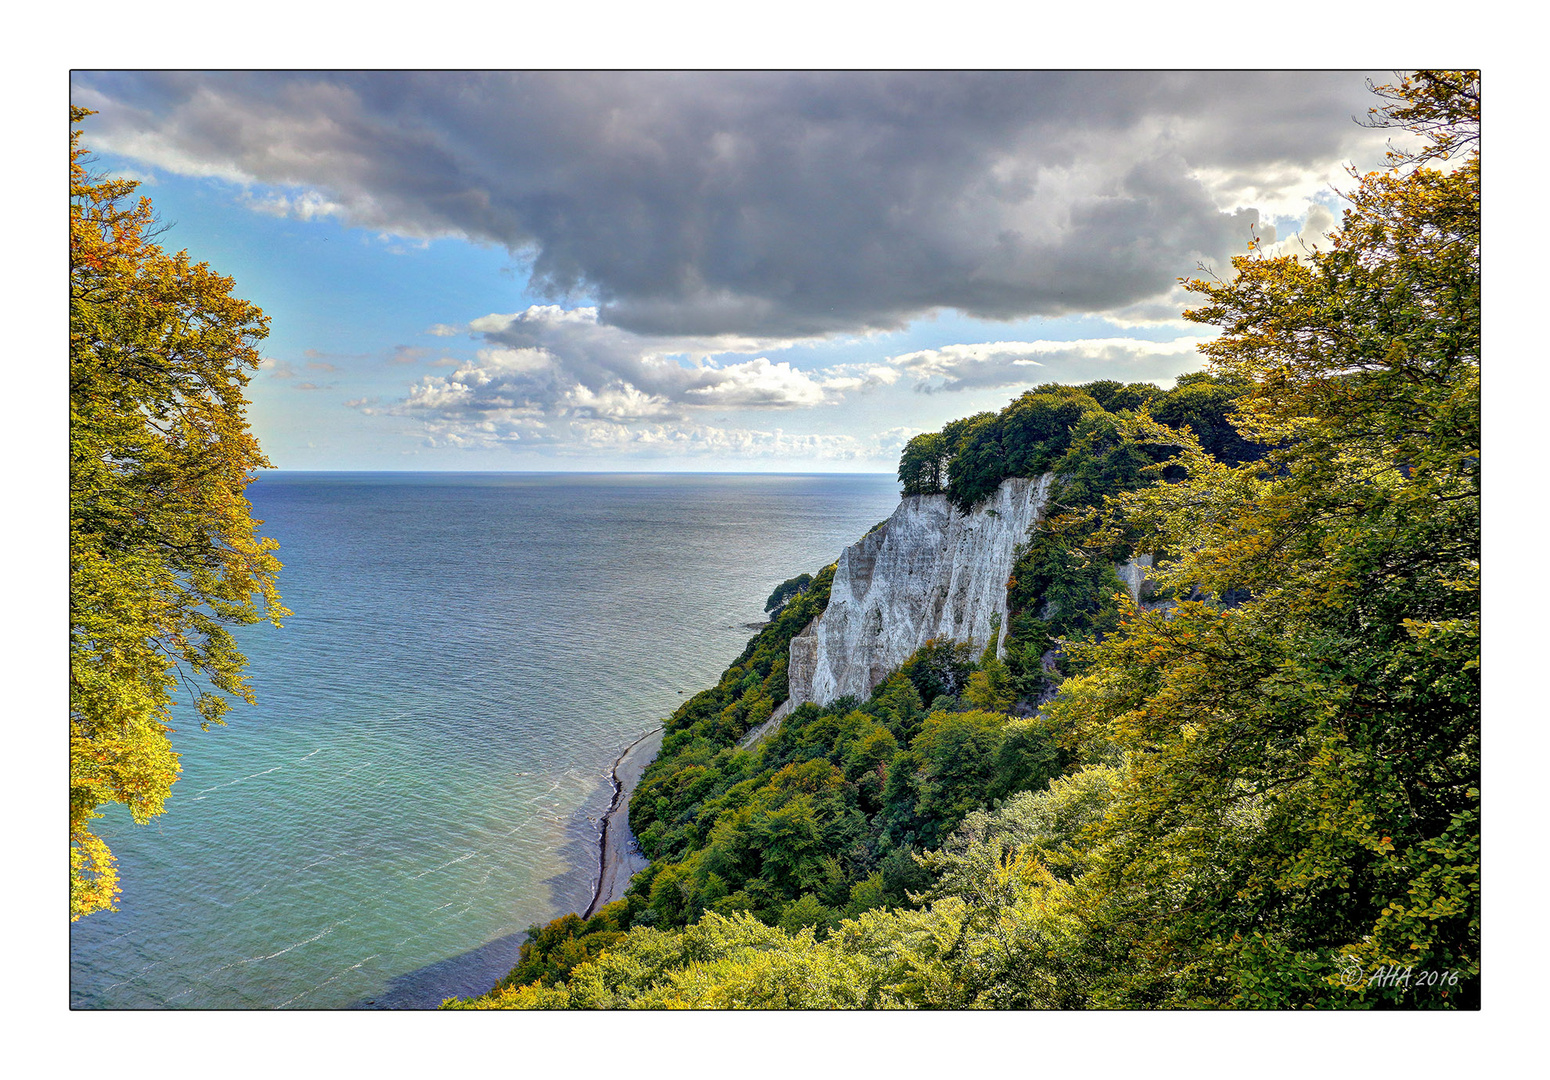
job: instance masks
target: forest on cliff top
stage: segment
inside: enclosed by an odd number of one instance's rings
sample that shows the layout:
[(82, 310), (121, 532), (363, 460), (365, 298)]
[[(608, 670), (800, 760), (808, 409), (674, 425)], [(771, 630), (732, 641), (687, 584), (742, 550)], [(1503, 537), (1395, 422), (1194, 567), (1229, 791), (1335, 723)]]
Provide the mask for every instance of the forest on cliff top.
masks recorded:
[[(1268, 258), (1252, 248), (1224, 275), (1186, 283), (1200, 301), (1185, 317), (1221, 331), (1205, 348), (1209, 368), (1166, 391), (1144, 384), (1049, 385), (910, 441), (898, 469), (905, 494), (942, 494), (969, 511), (1007, 477), (1055, 473), (1048, 519), (1021, 550), (1009, 588), (1006, 652), (933, 641), (864, 700), (801, 705), (764, 742), (738, 746), (785, 699), (788, 644), (826, 605), (833, 566), (776, 593), (773, 618), (717, 683), (681, 706), (630, 804), (630, 820), (651, 863), (624, 897), (587, 921), (573, 914), (533, 930), (518, 966), (490, 994), (448, 1007), (1478, 1008), (1480, 991), (1480, 193), (1478, 73), (1423, 71), (1385, 88), (1371, 122), (1418, 133), (1419, 150), (1392, 152), (1389, 169), (1356, 178), (1340, 228), (1308, 255)], [(1154, 558), (1148, 602), (1135, 604), (1113, 566), (1143, 553)]]

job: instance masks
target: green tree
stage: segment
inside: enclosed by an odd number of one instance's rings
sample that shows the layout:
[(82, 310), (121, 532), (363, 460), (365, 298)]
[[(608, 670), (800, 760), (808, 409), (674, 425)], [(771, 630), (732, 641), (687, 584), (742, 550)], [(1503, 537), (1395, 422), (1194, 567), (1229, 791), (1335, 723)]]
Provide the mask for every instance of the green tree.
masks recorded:
[(967, 813), (983, 805), (992, 786), (997, 754), (1003, 740), (1008, 716), (982, 710), (961, 712), (935, 712), (929, 715), (910, 749), (920, 764), (919, 797), (915, 812), (928, 824), (920, 830), (923, 843), (932, 844), (956, 827)]
[(1001, 442), (1002, 420), (997, 414), (985, 413), (975, 418), (954, 440), (957, 447), (948, 465), (947, 494), (959, 508), (966, 511), (985, 498), (993, 494), (1004, 479), (1013, 474), (1007, 469), (1006, 454)]
[(932, 638), (922, 645), (900, 668), (900, 672), (916, 689), (920, 701), (928, 705), (940, 697), (954, 697), (964, 688), (975, 666), (973, 644), (944, 638)]
[(103, 803), (122, 803), (139, 823), (160, 811), (180, 768), (167, 736), (175, 692), (185, 687), (203, 725), (220, 722), (230, 695), (253, 701), (242, 671), (246, 662), (226, 627), (285, 616), (275, 586), (275, 541), (259, 537), (243, 492), (253, 470), (268, 465), (245, 421), (243, 389), (260, 358), (254, 346), (268, 331), (261, 309), (230, 294), (234, 284), (182, 252), (170, 256), (152, 241), (155, 222), (148, 198), (130, 202), (135, 182), (91, 176), (76, 126), (90, 111), (71, 107), (70, 178), (70, 918), (113, 906), (119, 892), (112, 854), (90, 827)]
[(938, 494), (943, 492), (946, 481), (948, 450), (946, 441), (942, 433), (927, 433), (915, 437), (909, 441), (902, 453), (898, 470), (898, 480), (903, 485), (903, 496)]
[(1081, 387), (1069, 387), (1047, 384), (1016, 398), (1001, 414), (1000, 435), (1004, 447), (1006, 476), (1036, 476), (1049, 469), (1070, 446), (1073, 430), (1086, 413), (1100, 411), (1100, 405)]
[(773, 590), (766, 603), (764, 610), (768, 613), (777, 613), (791, 598), (804, 592), (809, 588), (813, 580), (812, 575), (804, 573), (787, 580)]
[(1180, 375), (1173, 390), (1153, 401), (1150, 408), (1151, 415), (1164, 424), (1176, 429), (1188, 426), (1203, 448), (1219, 461), (1234, 465), (1257, 459), (1264, 449), (1246, 440), (1233, 426), (1229, 419), (1235, 402), (1247, 388), (1241, 380), (1216, 378), (1206, 372)]
[(1080, 389), (1084, 390), (1105, 410), (1112, 413), (1124, 411), (1134, 411), (1165, 393), (1150, 383), (1121, 384), (1113, 380), (1100, 380), (1083, 385)]

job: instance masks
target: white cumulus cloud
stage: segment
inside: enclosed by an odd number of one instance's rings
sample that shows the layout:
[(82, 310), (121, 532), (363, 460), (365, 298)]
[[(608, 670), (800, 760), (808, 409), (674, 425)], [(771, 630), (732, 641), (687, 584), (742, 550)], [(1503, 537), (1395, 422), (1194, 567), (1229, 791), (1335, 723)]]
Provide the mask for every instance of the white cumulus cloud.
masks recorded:
[(1173, 377), (1179, 370), (1181, 360), (1193, 355), (1205, 338), (1189, 337), (1166, 342), (1155, 342), (1129, 338), (1107, 338), (1070, 341), (994, 342), (952, 345), (907, 353), (890, 358), (889, 362), (916, 381), (916, 389), (926, 392), (970, 390), (1044, 382), (1073, 383), (1103, 379), (1131, 382)]

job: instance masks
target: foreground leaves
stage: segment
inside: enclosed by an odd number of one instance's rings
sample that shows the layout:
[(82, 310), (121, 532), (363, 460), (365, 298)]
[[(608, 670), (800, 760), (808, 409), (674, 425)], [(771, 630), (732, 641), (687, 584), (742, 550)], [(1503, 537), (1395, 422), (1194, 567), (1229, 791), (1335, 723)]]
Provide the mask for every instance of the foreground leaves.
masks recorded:
[[(185, 687), (204, 724), (219, 723), (232, 697), (253, 701), (242, 673), (246, 663), (226, 626), (286, 615), (274, 586), (276, 542), (259, 537), (243, 493), (252, 470), (268, 465), (245, 421), (243, 392), (268, 323), (260, 308), (230, 295), (234, 283), (182, 254), (168, 255), (152, 242), (155, 222), (148, 199), (129, 202), (135, 183), (91, 177), (77, 131), (72, 129), (70, 241), (70, 805), (71, 919), (112, 906), (119, 892), (111, 851), (90, 829), (103, 803), (121, 803), (139, 823), (160, 812), (180, 767), (167, 737), (173, 693)], [(88, 113), (72, 108), (72, 125)]]

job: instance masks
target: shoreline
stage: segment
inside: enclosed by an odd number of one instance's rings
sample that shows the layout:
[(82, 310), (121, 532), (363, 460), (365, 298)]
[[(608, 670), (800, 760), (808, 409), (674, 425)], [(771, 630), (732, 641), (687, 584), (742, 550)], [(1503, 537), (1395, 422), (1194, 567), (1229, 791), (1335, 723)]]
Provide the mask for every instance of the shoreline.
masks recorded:
[(657, 728), (635, 740), (624, 749), (614, 763), (609, 775), (614, 788), (614, 795), (609, 809), (602, 818), (602, 827), (598, 837), (599, 854), (598, 873), (592, 899), (581, 918), (590, 919), (604, 906), (622, 897), (630, 880), (649, 863), (639, 851), (628, 823), (628, 800), (645, 769), (656, 756), (665, 732), (663, 728)]

